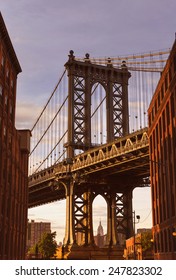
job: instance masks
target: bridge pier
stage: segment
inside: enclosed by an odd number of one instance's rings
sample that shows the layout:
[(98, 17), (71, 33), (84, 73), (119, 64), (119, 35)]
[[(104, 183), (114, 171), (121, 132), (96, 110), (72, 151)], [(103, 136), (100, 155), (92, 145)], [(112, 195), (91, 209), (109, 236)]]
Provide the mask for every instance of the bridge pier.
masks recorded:
[(92, 196), (91, 191), (88, 187), (84, 188), (83, 189), (72, 180), (69, 180), (71, 181), (67, 183), (66, 188), (66, 228), (64, 242), (65, 247), (67, 245), (76, 245), (74, 244), (88, 246), (94, 244), (93, 237), (92, 212)]
[(118, 237), (116, 229), (116, 205), (115, 194), (113, 193), (111, 193), (105, 196), (107, 196), (106, 200), (107, 202), (107, 232), (106, 245), (110, 247), (113, 247), (118, 245), (119, 243)]
[[(66, 226), (64, 242), (64, 254), (63, 258), (72, 259), (85, 259), (89, 258), (98, 259), (105, 259), (109, 258), (116, 259), (123, 259), (123, 252), (125, 239), (131, 235), (133, 231), (132, 218), (132, 188), (131, 188), (120, 194), (117, 187), (114, 191), (114, 187), (107, 185), (88, 183), (81, 184), (76, 182), (71, 178), (69, 182), (66, 185)], [(100, 248), (95, 245), (93, 233), (93, 213), (92, 208), (94, 199), (99, 194), (103, 196), (107, 203), (107, 234), (105, 248)]]
[(73, 200), (74, 196), (73, 191), (74, 185), (71, 181), (69, 184), (65, 185), (66, 191), (66, 226), (65, 231), (64, 246), (68, 245), (73, 244), (75, 240), (74, 231), (74, 227), (73, 210)]

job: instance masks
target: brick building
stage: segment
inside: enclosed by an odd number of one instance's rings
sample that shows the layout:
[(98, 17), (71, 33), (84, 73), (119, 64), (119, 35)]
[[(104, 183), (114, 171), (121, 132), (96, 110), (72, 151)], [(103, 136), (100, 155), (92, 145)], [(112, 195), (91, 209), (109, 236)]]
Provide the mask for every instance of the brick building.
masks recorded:
[(41, 222), (36, 222), (33, 220), (30, 221), (32, 222), (28, 222), (27, 237), (27, 248), (32, 247), (38, 243), (41, 239), (44, 233), (51, 233), (51, 223)]
[(28, 158), (30, 138), (30, 130), (16, 130), (15, 125), (16, 90), (17, 75), (21, 72), (21, 68), (17, 58), (2, 16), (0, 13), (0, 259), (25, 259), (25, 254), (27, 221), (28, 195)]
[(124, 251), (124, 259), (131, 260), (135, 260), (133, 259), (140, 260), (151, 260), (154, 258), (153, 253), (153, 244), (151, 239), (152, 235), (152, 230), (150, 229), (138, 229), (137, 233), (134, 238), (134, 236), (133, 236), (126, 240), (126, 247)]
[(176, 41), (174, 44), (156, 89), (152, 100), (148, 110), (149, 120), (150, 162), (151, 187), (152, 195), (153, 223), (154, 255), (155, 259), (176, 259), (176, 238), (173, 233), (176, 232)]

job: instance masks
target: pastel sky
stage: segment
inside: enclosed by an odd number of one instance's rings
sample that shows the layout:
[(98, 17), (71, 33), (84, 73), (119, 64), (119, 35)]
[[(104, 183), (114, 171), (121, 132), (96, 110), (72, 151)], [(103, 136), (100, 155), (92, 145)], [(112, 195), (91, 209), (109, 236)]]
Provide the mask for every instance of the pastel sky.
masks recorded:
[[(88, 52), (93, 57), (114, 56), (139, 53), (170, 48), (175, 40), (176, 24), (176, 19), (175, 15), (176, 7), (176, 0), (91, 0), (87, 1), (81, 0), (6, 0), (1, 2), (1, 11), (11, 39), (22, 69), (18, 77), (16, 121), (16, 128), (31, 128), (58, 81), (64, 69), (64, 64), (67, 60), (69, 51), (73, 49), (76, 56), (83, 56)], [(52, 221), (52, 230), (57, 230), (57, 240), (62, 241), (64, 236), (65, 216), (65, 202), (57, 202), (57, 203), (39, 207), (29, 210), (29, 219), (34, 219), (37, 221)], [(137, 214), (141, 215), (141, 222), (138, 227), (151, 227), (151, 215), (150, 188), (135, 190), (134, 197), (134, 208)], [(96, 204), (95, 212), (95, 233), (100, 219), (105, 229), (105, 204), (99, 199)]]

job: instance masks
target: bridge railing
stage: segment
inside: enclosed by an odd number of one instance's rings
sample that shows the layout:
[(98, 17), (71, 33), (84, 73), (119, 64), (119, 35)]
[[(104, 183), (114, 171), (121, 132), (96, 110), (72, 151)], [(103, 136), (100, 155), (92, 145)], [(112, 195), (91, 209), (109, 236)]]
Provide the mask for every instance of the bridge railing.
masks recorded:
[(147, 146), (148, 144), (148, 128), (144, 128), (136, 132), (124, 137), (117, 139), (111, 143), (105, 144), (78, 155), (73, 159), (67, 159), (42, 171), (35, 173), (29, 177), (29, 187), (31, 187), (45, 181), (55, 179), (55, 176), (63, 178), (65, 176), (67, 176), (72, 172), (83, 169), (88, 166), (94, 165), (94, 164), (118, 157), (123, 157), (118, 159), (122, 161), (124, 156), (126, 160), (128, 156), (133, 157), (132, 152)]
[(42, 181), (45, 181), (53, 179), (51, 178), (55, 179), (55, 170), (57, 166), (57, 172), (61, 173), (59, 174), (64, 174), (68, 173), (69, 169), (67, 165), (64, 164), (64, 162), (62, 162), (47, 168), (43, 170), (33, 174), (30, 177), (29, 175), (28, 181), (29, 187), (33, 187), (31, 186), (36, 185)]
[(93, 149), (76, 156), (74, 159), (72, 168), (70, 170), (75, 171), (94, 164), (105, 161), (114, 157), (114, 158), (118, 156), (123, 156), (128, 153), (147, 146), (148, 144), (148, 128), (143, 128), (145, 129), (140, 130), (125, 137), (120, 138), (116, 140), (111, 143), (105, 144), (100, 147), (96, 148)]

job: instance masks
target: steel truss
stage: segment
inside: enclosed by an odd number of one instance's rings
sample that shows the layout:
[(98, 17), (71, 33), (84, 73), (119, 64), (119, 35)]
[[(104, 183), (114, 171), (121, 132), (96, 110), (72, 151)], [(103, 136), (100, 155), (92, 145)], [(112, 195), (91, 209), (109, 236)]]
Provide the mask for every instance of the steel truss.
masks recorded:
[(129, 123), (128, 100), (128, 80), (130, 76), (127, 67), (123, 64), (121, 69), (116, 69), (109, 65), (107, 66), (102, 66), (90, 63), (88, 54), (85, 61), (85, 62), (76, 61), (72, 51), (70, 53), (68, 62), (65, 64), (68, 74), (69, 91), (68, 96), (68, 142), (64, 145), (67, 149), (67, 157), (72, 158), (75, 154), (75, 150), (80, 149), (84, 151), (88, 149), (93, 145), (91, 137), (91, 101), (92, 89), (95, 84), (99, 84), (104, 87), (106, 94), (106, 107), (107, 115), (106, 113), (107, 133), (107, 142), (112, 141), (116, 138), (129, 134)]

